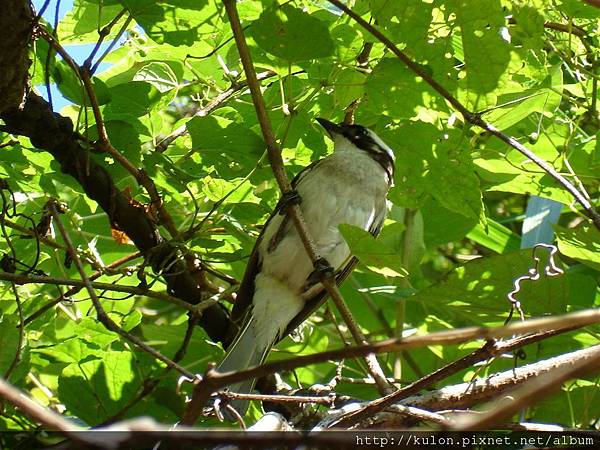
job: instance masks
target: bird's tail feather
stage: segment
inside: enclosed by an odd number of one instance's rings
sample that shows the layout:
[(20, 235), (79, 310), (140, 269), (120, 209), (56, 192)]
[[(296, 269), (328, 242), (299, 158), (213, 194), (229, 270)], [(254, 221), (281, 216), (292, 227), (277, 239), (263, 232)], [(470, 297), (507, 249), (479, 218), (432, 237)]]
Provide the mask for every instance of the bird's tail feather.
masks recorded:
[[(253, 326), (254, 318), (251, 318), (233, 342), (223, 360), (216, 370), (221, 373), (228, 372), (236, 372), (251, 367), (259, 365), (263, 362), (271, 347), (259, 348), (257, 344), (258, 339), (255, 333), (255, 327)], [(228, 386), (230, 391), (245, 394), (249, 394), (253, 390), (256, 380), (254, 379), (250, 379)], [(246, 413), (249, 403), (247, 400), (235, 400), (230, 403), (238, 412), (242, 416)], [(233, 419), (232, 414), (227, 414), (228, 418)]]

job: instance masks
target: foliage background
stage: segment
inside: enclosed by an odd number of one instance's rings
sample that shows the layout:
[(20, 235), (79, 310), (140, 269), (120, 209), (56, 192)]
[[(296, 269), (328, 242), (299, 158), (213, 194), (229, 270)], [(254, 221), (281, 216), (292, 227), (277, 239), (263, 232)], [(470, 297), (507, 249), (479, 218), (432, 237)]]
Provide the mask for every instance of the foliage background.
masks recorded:
[[(356, 122), (372, 128), (397, 152), (396, 184), (388, 196), (393, 206), (380, 237), (375, 241), (351, 228), (343, 231), (362, 263), (341, 290), (369, 341), (474, 325), (502, 325), (508, 314), (513, 280), (533, 266), (531, 247), (538, 242), (557, 243), (565, 275), (524, 283), (518, 296), (526, 317), (561, 313), (599, 305), (600, 235), (561, 186), (508, 145), (467, 124), (433, 90), (348, 17), (324, 1), (241, 1), (237, 4), (257, 71), (268, 71), (262, 86), (289, 175), (331, 151), (331, 144), (314, 120), (317, 116), (340, 122), (351, 108)], [(223, 6), (217, 0), (77, 0), (60, 23), (42, 23), (63, 46), (97, 43), (100, 30), (111, 24), (105, 40), (119, 42), (102, 58), (110, 66), (95, 73), (92, 82), (112, 146), (152, 178), (179, 231), (196, 230), (182, 244), (215, 270), (240, 281), (256, 237), (279, 196), (253, 107)], [(576, 0), (405, 0), (353, 0), (352, 9), (371, 21), (464, 105), (533, 150), (597, 202), (600, 161), (597, 95), (600, 9)], [(187, 386), (180, 393), (176, 386), (179, 375), (98, 323), (85, 289), (21, 327), (20, 322), (68, 289), (59, 285), (3, 283), (0, 292), (0, 374), (44, 404), (91, 427), (113, 418), (147, 415), (169, 424), (181, 418)], [(137, 251), (131, 243), (113, 231), (105, 215), (49, 154), (34, 147), (28, 139), (0, 132), (0, 173), (15, 194), (11, 197), (4, 191), (2, 247), (5, 253), (51, 277), (79, 278), (52, 226), (47, 235), (57, 246), (24, 238), (22, 228), (41, 222), (47, 200), (54, 197), (69, 206), (62, 218), (90, 273)], [(186, 333), (187, 311), (158, 299), (103, 290), (102, 304), (116, 323), (172, 358)], [(84, 141), (95, 142), (98, 133), (89, 98), (77, 74), (42, 38), (31, 43), (31, 83), (43, 94), (51, 82), (70, 103), (59, 112), (72, 119)], [(596, 426), (599, 412), (597, 377), (566, 384), (561, 392), (524, 411), (527, 419), (579, 427)], [(444, 384), (453, 384), (598, 343), (598, 327), (587, 327), (526, 348), (520, 359), (502, 358), (452, 376)], [(342, 347), (345, 328), (332, 307), (313, 315), (295, 337), (285, 339), (271, 355), (271, 360)], [(405, 382), (415, 380), (481, 345), (471, 343), (459, 346), (436, 346), (380, 357), (385, 373)], [(181, 366), (202, 374), (210, 361), (220, 361), (223, 351), (197, 326)], [(91, 152), (91, 158), (107, 169), (118, 187), (139, 203), (149, 204), (148, 194), (122, 166), (105, 153)], [(138, 258), (97, 280), (122, 285), (139, 286), (141, 270), (154, 291), (165, 291), (165, 285)], [(323, 363), (283, 374), (291, 385), (304, 387), (329, 381), (336, 374), (336, 363)], [(0, 415), (0, 429), (31, 428), (29, 419), (6, 403)], [(336, 391), (364, 400), (379, 396), (373, 386), (350, 383), (343, 378)], [(343, 377), (364, 378), (364, 362), (344, 361)], [(226, 306), (232, 287), (221, 278), (208, 275), (214, 286), (226, 290), (219, 298)], [(186, 132), (165, 146), (163, 140), (180, 127)], [(145, 394), (150, 379), (158, 383)], [(233, 94), (220, 102), (228, 88)], [(203, 424), (216, 425), (214, 417)]]

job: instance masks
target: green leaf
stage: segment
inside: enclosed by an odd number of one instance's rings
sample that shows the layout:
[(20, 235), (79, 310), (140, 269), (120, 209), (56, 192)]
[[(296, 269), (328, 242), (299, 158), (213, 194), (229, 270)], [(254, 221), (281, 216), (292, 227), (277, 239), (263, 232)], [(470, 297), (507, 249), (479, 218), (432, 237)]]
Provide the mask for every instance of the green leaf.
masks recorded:
[[(569, 205), (573, 198), (549, 175), (536, 169), (532, 171), (527, 169), (531, 166), (531, 162), (525, 162), (524, 170), (520, 168), (522, 158), (513, 161), (506, 157), (500, 159), (495, 152), (494, 157), (486, 158), (476, 158), (474, 162), (477, 168), (477, 172), (486, 183), (488, 191), (492, 191), (509, 192), (519, 194), (530, 194), (557, 201), (565, 205)], [(509, 152), (509, 157), (512, 156), (513, 152)], [(540, 136), (541, 141), (544, 136)]]
[(68, 411), (91, 425), (98, 424), (120, 411), (131, 399), (136, 393), (141, 382), (136, 370), (136, 361), (133, 354), (127, 351), (109, 351), (103, 353), (102, 359), (85, 360), (66, 366), (59, 379), (59, 387), (58, 392), (63, 403), (67, 407)]
[(482, 202), (478, 179), (474, 171), (474, 167), (469, 154), (462, 149), (464, 145), (462, 136), (456, 132), (443, 133), (431, 125), (420, 122), (406, 124), (392, 132), (382, 133), (384, 139), (395, 150), (396, 160), (395, 186), (391, 190), (389, 196), (390, 200), (400, 206), (416, 209), (430, 196), (447, 209), (479, 220), (482, 209)]
[(552, 71), (546, 82), (537, 87), (518, 92), (499, 95), (497, 100), (498, 106), (488, 113), (483, 117), (498, 129), (503, 130), (510, 127), (536, 112), (545, 114), (551, 117), (560, 104), (563, 81), (562, 73), (560, 66), (556, 66)]
[(345, 108), (352, 102), (362, 97), (364, 93), (365, 83), (366, 76), (358, 71), (353, 69), (343, 69), (338, 75), (334, 83), (336, 88), (334, 92), (335, 102), (339, 108)]
[(505, 26), (505, 17), (500, 0), (482, 0), (475, 2), (464, 0), (455, 0), (451, 2), (456, 12), (457, 22), (461, 27), (466, 75), (467, 89), (478, 94), (486, 94), (497, 88), (510, 60), (510, 54), (508, 43), (502, 37), (502, 30)]
[[(85, 106), (91, 106), (90, 100), (79, 77), (75, 73), (72, 68), (68, 66), (65, 62), (61, 61), (54, 66), (53, 75), (57, 83), (60, 92), (65, 98), (78, 105)], [(92, 84), (98, 105), (103, 105), (109, 102), (111, 97), (109, 91), (104, 82), (96, 77), (92, 77)]]
[(175, 74), (169, 65), (163, 62), (152, 62), (145, 65), (134, 75), (133, 80), (136, 81), (143, 81), (152, 85), (161, 93), (167, 92), (172, 89), (176, 89), (179, 87), (179, 83)]
[(17, 328), (18, 323), (13, 321), (9, 320), (10, 316), (4, 315), (0, 321), (0, 347), (3, 351), (0, 351), (0, 376), (3, 376), (12, 363), (17, 354), (19, 343), (19, 332)]
[(574, 0), (562, 0), (559, 3), (559, 9), (564, 12), (567, 16), (575, 18), (594, 19), (600, 17), (600, 10), (596, 5), (588, 4), (584, 1)]
[(377, 240), (368, 232), (358, 227), (342, 223), (339, 227), (341, 233), (351, 249), (351, 253), (355, 256), (365, 265), (371, 270), (386, 276), (397, 277), (404, 277), (409, 273), (401, 266), (401, 258), (397, 251), (382, 242)]
[(215, 116), (196, 117), (187, 122), (186, 126), (191, 136), (193, 149), (201, 154), (205, 166), (214, 165), (224, 179), (242, 175), (242, 167), (246, 170), (258, 161), (265, 147), (264, 142), (256, 133), (247, 127), (224, 118)]
[(600, 271), (600, 232), (595, 227), (589, 226), (573, 229), (567, 229), (559, 226), (555, 226), (555, 230), (558, 241), (558, 246), (561, 253), (582, 263), (596, 270)]
[(103, 111), (106, 118), (110, 120), (119, 120), (128, 121), (146, 115), (150, 112), (152, 105), (156, 103), (160, 98), (160, 94), (154, 87), (147, 83), (139, 81), (133, 81), (129, 83), (117, 85), (109, 89), (111, 100), (105, 107)]
[(322, 21), (288, 4), (281, 6), (275, 5), (264, 10), (258, 20), (254, 22), (248, 33), (262, 49), (275, 56), (289, 62), (295, 62), (331, 56), (335, 49), (326, 24)]
[(421, 210), (424, 222), (424, 241), (427, 248), (433, 249), (440, 245), (460, 240), (466, 236), (478, 222), (479, 220), (448, 210), (431, 197), (423, 203)]
[(416, 50), (426, 45), (427, 35), (432, 18), (433, 2), (425, 2), (422, 0), (405, 0), (401, 1), (379, 0), (370, 0), (371, 12), (378, 24), (392, 34), (396, 45), (402, 43), (406, 45), (409, 50)]
[[(440, 308), (438, 315), (443, 314), (447, 317), (449, 313), (454, 315), (449, 320), (455, 325), (486, 325), (502, 323), (508, 316), (511, 304), (506, 296), (514, 289), (514, 280), (518, 277), (525, 276), (535, 264), (530, 249), (484, 258), (479, 258), (455, 269), (444, 282), (425, 289), (408, 299), (418, 302), (430, 313)], [(543, 268), (547, 258), (540, 253), (542, 260), (538, 269), (541, 273), (540, 279), (536, 281), (526, 280), (521, 282), (521, 291), (514, 296), (520, 301), (526, 317), (552, 313), (564, 313), (569, 299), (570, 282), (566, 276), (549, 277), (545, 274)]]
[(215, 25), (220, 23), (220, 14), (217, 10), (214, 3), (207, 0), (170, 0), (158, 2), (151, 0), (121, 0), (121, 4), (126, 8), (151, 39), (160, 44), (166, 43), (175, 46), (183, 46), (194, 47), (195, 51), (206, 53), (219, 42), (221, 35), (215, 32)]
[[(114, 1), (92, 2), (85, 0), (74, 0), (73, 7), (59, 23), (57, 29), (61, 44), (69, 44), (73, 43), (77, 44), (97, 42), (99, 36), (98, 31), (113, 20), (122, 9), (122, 7)], [(113, 38), (126, 18), (121, 18), (117, 24), (111, 28), (111, 33), (106, 37), (109, 39)]]
[(499, 254), (520, 250), (520, 246), (521, 238), (509, 229), (501, 224), (487, 217), (486, 221), (486, 225), (479, 223), (467, 234), (468, 238), (485, 247)]
[(396, 119), (409, 118), (416, 116), (419, 107), (432, 106), (432, 99), (436, 97), (432, 89), (418, 76), (397, 58), (383, 58), (368, 77), (366, 82), (367, 108), (373, 109), (379, 114), (385, 114)]

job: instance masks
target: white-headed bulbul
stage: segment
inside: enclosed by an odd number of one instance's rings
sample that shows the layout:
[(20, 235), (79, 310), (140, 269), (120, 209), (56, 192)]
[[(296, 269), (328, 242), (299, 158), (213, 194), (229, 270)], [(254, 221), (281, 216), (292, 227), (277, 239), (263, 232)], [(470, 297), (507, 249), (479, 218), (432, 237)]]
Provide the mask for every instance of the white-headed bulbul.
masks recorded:
[[(299, 197), (301, 212), (320, 255), (334, 271), (338, 285), (351, 272), (356, 262), (338, 228), (340, 224), (355, 225), (377, 236), (387, 212), (386, 195), (393, 181), (394, 169), (394, 153), (374, 132), (360, 125), (335, 124), (324, 119), (317, 119), (334, 141), (334, 153), (313, 163), (300, 172), (292, 182), (292, 187)], [(221, 372), (236, 371), (261, 364), (274, 344), (292, 331), (325, 301), (326, 293), (291, 220), (286, 213), (286, 205), (281, 203), (269, 218), (253, 249), (232, 313), (232, 319), (239, 329), (217, 371)], [(232, 392), (250, 393), (256, 380), (247, 380), (229, 387)], [(242, 416), (247, 411), (248, 401), (236, 401), (231, 403)]]

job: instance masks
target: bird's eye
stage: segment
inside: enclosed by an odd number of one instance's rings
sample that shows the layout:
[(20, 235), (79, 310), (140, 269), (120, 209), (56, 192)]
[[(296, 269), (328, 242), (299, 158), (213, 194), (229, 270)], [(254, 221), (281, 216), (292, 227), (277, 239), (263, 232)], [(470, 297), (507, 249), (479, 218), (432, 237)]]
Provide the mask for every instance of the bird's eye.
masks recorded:
[(358, 137), (363, 137), (367, 135), (367, 130), (364, 128), (360, 127), (355, 129), (355, 136)]

